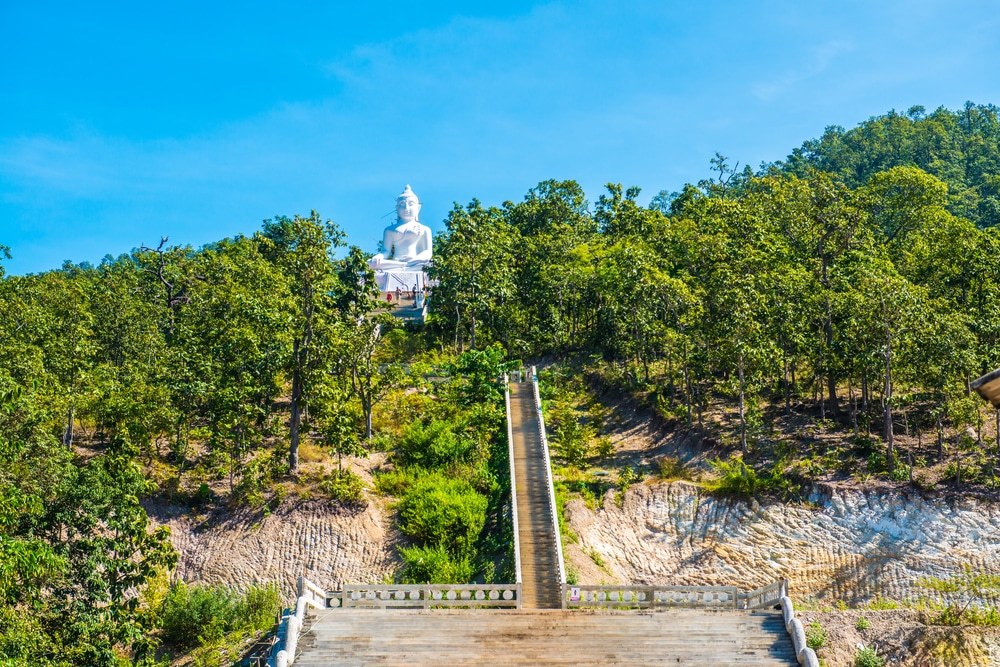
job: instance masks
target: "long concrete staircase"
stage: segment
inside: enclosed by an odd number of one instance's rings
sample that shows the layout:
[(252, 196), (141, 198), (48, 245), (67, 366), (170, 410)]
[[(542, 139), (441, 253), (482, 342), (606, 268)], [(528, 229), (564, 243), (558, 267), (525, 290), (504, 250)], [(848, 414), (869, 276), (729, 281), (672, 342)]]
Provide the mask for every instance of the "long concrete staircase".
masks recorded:
[(548, 464), (543, 447), (539, 417), (532, 382), (510, 384), (510, 412), (514, 476), (515, 501), (517, 505), (520, 568), (522, 579), (521, 609), (557, 609), (561, 607), (561, 579), (559, 547), (551, 499)]
[[(804, 629), (794, 614), (783, 579), (752, 592), (740, 593), (736, 587), (632, 586), (568, 586), (565, 582), (552, 481), (537, 384), (533, 376), (529, 382), (510, 382), (507, 402), (515, 532), (516, 582), (502, 585), (345, 585), (337, 591), (327, 592), (300, 578), (298, 606), (287, 618), (268, 664), (274, 667), (427, 666), (484, 666), (598, 665), (747, 666), (786, 667), (798, 664), (797, 653), (807, 667), (819, 667), (814, 653), (805, 647)], [(784, 611), (773, 610), (777, 602)]]

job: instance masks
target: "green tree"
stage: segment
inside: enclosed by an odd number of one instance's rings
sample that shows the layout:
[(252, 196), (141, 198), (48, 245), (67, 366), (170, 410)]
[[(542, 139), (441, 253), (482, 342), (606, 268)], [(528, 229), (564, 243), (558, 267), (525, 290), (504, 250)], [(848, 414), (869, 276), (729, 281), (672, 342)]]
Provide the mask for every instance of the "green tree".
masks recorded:
[(262, 252), (280, 267), (289, 278), (289, 288), (292, 301), (291, 351), (287, 358), (287, 369), (291, 376), (291, 411), (289, 431), (289, 471), (296, 472), (298, 465), (298, 451), (303, 412), (309, 398), (309, 378), (316, 367), (322, 363), (323, 354), (316, 347), (316, 329), (319, 324), (332, 324), (334, 319), (327, 314), (333, 306), (332, 292), (336, 281), (336, 265), (332, 255), (333, 250), (343, 244), (344, 233), (332, 222), (325, 221), (314, 210), (309, 217), (279, 217), (264, 223), (262, 231), (257, 237), (262, 246)]

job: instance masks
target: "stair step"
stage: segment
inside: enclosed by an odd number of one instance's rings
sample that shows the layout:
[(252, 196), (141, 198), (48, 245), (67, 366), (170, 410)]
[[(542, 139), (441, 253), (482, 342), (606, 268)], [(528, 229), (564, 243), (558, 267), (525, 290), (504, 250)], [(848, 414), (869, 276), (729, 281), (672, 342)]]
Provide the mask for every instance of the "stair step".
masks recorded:
[(496, 665), (501, 667), (552, 666), (588, 664), (633, 665), (689, 665), (787, 667), (797, 664), (778, 612), (675, 610), (644, 612), (569, 610), (337, 610), (316, 611), (308, 616), (300, 642), (301, 653), (295, 664), (300, 667), (395, 666), (447, 665), (453, 667)]

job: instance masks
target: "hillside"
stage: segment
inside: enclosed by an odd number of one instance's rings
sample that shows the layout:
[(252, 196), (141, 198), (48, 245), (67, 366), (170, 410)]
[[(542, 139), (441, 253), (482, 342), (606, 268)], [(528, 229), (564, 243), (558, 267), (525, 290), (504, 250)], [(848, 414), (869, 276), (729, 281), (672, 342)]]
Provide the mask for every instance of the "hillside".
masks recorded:
[[(402, 324), (387, 312), (363, 250), (347, 245), (340, 227), (316, 214), (268, 219), (257, 232), (196, 248), (164, 242), (103, 262), (23, 276), (0, 275), (0, 521), (0, 656), (47, 666), (149, 664), (162, 654), (232, 655), (268, 627), (293, 578), (306, 571), (326, 587), (350, 580), (500, 582), (512, 577), (509, 481), (501, 375), (532, 359), (545, 370), (540, 377), (573, 576), (590, 581), (756, 581), (784, 573), (801, 599), (816, 605), (924, 604), (928, 623), (992, 623), (998, 616), (995, 544), (1000, 418), (969, 390), (970, 379), (1000, 364), (1000, 238), (993, 222), (997, 111), (972, 105), (960, 112), (889, 114), (848, 131), (833, 130), (762, 173), (734, 172), (719, 157), (715, 177), (644, 207), (638, 189), (612, 184), (592, 203), (575, 181), (544, 181), (517, 203), (455, 205), (435, 243), (430, 309), (423, 325)], [(971, 614), (947, 592), (965, 573), (982, 579)], [(941, 595), (918, 599), (936, 576)]]

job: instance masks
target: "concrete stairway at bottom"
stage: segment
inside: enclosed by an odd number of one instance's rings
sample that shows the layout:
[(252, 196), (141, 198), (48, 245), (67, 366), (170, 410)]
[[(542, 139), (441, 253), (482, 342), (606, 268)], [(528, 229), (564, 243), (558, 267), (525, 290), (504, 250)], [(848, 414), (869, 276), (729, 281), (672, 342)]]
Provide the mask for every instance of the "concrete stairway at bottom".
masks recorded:
[(651, 612), (576, 611), (420, 610), (328, 610), (313, 611), (308, 617), (301, 637), (295, 667), (424, 666), (563, 666), (589, 664), (631, 666), (760, 666), (789, 667), (797, 664), (780, 612), (705, 611), (682, 609)]

